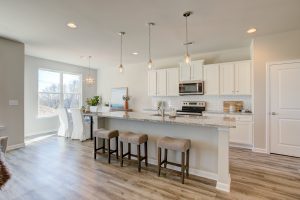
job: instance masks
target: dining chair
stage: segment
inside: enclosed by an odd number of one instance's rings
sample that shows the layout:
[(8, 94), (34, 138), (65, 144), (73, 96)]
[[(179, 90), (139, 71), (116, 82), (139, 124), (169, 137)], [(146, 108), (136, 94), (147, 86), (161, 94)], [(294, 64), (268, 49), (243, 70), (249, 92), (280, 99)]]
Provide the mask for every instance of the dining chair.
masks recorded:
[(69, 128), (69, 124), (68, 119), (67, 112), (65, 108), (58, 108), (57, 110), (59, 118), (60, 125), (58, 131), (58, 136), (66, 137), (70, 137), (71, 136)]
[(89, 128), (85, 125), (82, 114), (80, 110), (81, 109), (70, 109), (73, 123), (73, 130), (71, 135), (71, 139), (78, 139), (81, 141), (83, 141), (90, 138), (91, 137), (90, 134)]

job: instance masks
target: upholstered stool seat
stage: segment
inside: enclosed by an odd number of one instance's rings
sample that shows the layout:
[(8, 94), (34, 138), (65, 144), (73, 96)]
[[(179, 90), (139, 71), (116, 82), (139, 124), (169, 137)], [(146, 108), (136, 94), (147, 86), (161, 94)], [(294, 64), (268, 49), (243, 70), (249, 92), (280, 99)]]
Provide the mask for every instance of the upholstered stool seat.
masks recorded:
[(119, 141), (122, 142), (126, 143), (141, 144), (146, 143), (144, 142), (148, 141), (148, 135), (144, 134), (138, 134), (131, 132), (121, 132), (119, 136)]
[[(120, 141), (121, 160), (121, 167), (123, 167), (123, 158), (127, 156), (129, 161), (131, 158), (131, 156), (136, 157), (137, 157), (138, 163), (138, 170), (140, 173), (141, 169), (141, 164), (142, 160), (145, 160), (145, 164), (146, 166), (148, 165), (147, 148), (148, 135), (144, 134), (139, 134), (131, 132), (121, 132), (119, 137)], [(137, 155), (131, 154), (131, 144), (136, 144), (137, 146)], [(123, 153), (123, 143), (128, 143), (128, 152), (124, 154)], [(144, 144), (144, 157), (141, 156), (141, 152), (140, 147), (141, 144)]]
[(158, 142), (157, 146), (163, 148), (170, 150), (178, 151), (183, 152), (187, 151), (191, 146), (191, 140), (187, 139), (183, 139), (168, 137), (163, 137), (158, 140)]
[(104, 139), (108, 139), (116, 137), (120, 136), (119, 135), (119, 134), (118, 130), (109, 130), (101, 128), (102, 129), (99, 129), (95, 130), (93, 134), (95, 138), (96, 137), (102, 138)]
[[(164, 168), (166, 168), (168, 164), (176, 166), (181, 167), (181, 171), (182, 175), (181, 180), (184, 184), (185, 170), (187, 178), (189, 175), (189, 151), (191, 147), (191, 140), (187, 139), (176, 138), (168, 137), (163, 137), (158, 140), (157, 146), (158, 148), (158, 176), (160, 176), (161, 169), (161, 165), (164, 164)], [(181, 164), (170, 162), (167, 160), (168, 150), (178, 151), (181, 152)], [(165, 149), (164, 155), (164, 159), (165, 160), (161, 161), (161, 148)]]
[[(114, 152), (116, 155), (117, 160), (118, 158), (118, 140), (119, 134), (118, 130), (109, 130), (101, 128), (94, 131), (93, 135), (94, 137), (94, 159), (96, 159), (96, 155), (98, 150), (102, 149), (102, 153), (105, 153), (105, 150), (108, 150), (108, 163), (112, 162), (111, 161), (111, 156)], [(115, 150), (111, 150), (110, 143), (112, 138), (115, 138), (116, 143), (114, 144), (116, 145)], [(97, 138), (101, 138), (103, 141), (102, 147), (98, 148), (97, 147)], [(105, 141), (106, 139), (108, 143), (107, 148), (105, 146)]]

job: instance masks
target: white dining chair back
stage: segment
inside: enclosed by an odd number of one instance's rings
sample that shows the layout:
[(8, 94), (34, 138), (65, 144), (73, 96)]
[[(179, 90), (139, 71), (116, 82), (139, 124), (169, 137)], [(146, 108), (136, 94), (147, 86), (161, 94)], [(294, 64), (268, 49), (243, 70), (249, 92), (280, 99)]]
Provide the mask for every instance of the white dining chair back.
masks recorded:
[(65, 108), (59, 108), (57, 109), (60, 125), (58, 131), (58, 136), (66, 137), (70, 137), (69, 125), (68, 120), (67, 112)]
[(73, 130), (71, 135), (71, 139), (80, 139), (78, 140), (83, 141), (89, 138), (90, 138), (90, 134), (88, 128), (86, 128), (81, 111), (79, 110), (81, 109), (70, 109), (73, 123)]

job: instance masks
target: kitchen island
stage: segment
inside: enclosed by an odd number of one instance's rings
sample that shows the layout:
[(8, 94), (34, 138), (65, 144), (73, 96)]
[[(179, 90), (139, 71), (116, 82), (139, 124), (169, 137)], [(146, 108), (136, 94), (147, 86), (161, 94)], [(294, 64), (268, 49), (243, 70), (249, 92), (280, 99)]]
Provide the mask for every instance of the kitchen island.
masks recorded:
[[(98, 128), (115, 129), (121, 131), (132, 131), (138, 133), (145, 133), (149, 135), (148, 150), (149, 163), (157, 165), (157, 149), (156, 142), (159, 137), (168, 136), (178, 138), (192, 139), (192, 146), (190, 150), (190, 174), (216, 180), (217, 182), (216, 187), (217, 189), (229, 192), (230, 190), (229, 157), (229, 136), (230, 128), (235, 128), (235, 120), (232, 118), (210, 117), (202, 117), (202, 116), (169, 118), (168, 116), (162, 117), (144, 113), (130, 112), (110, 112), (106, 113), (98, 113)], [(170, 161), (180, 162), (180, 152), (170, 152), (169, 157)], [(175, 170), (179, 170), (179, 168), (169, 166)], [(135, 153), (135, 148), (132, 148), (132, 152)]]

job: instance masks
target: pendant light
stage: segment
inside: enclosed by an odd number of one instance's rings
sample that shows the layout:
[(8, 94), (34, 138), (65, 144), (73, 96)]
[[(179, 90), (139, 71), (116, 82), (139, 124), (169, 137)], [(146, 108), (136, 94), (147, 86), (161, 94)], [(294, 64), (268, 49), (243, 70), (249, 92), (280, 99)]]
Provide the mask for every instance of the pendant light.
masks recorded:
[(125, 32), (119, 32), (120, 38), (120, 60), (119, 71), (121, 74), (124, 70), (124, 68), (122, 63), (122, 59), (123, 53), (122, 55), (123, 51), (123, 37), (125, 34)]
[(91, 56), (89, 56), (89, 70), (88, 75), (85, 80), (87, 85), (90, 86), (91, 86), (95, 85), (95, 81), (96, 82), (92, 75), (91, 74), (91, 69), (90, 64)]
[(151, 26), (153, 26), (156, 24), (152, 22), (150, 22), (149, 24), (148, 22), (149, 30), (149, 55), (148, 68), (151, 69), (153, 64), (152, 62), (151, 53)]
[(190, 15), (193, 14), (191, 11), (187, 11), (182, 15), (185, 17), (186, 25), (186, 40), (184, 44), (186, 47), (185, 62), (185, 63), (190, 64), (191, 62), (191, 60), (189, 52), (189, 45), (193, 44), (191, 43), (193, 42), (189, 42), (188, 39), (188, 20), (187, 20)]

